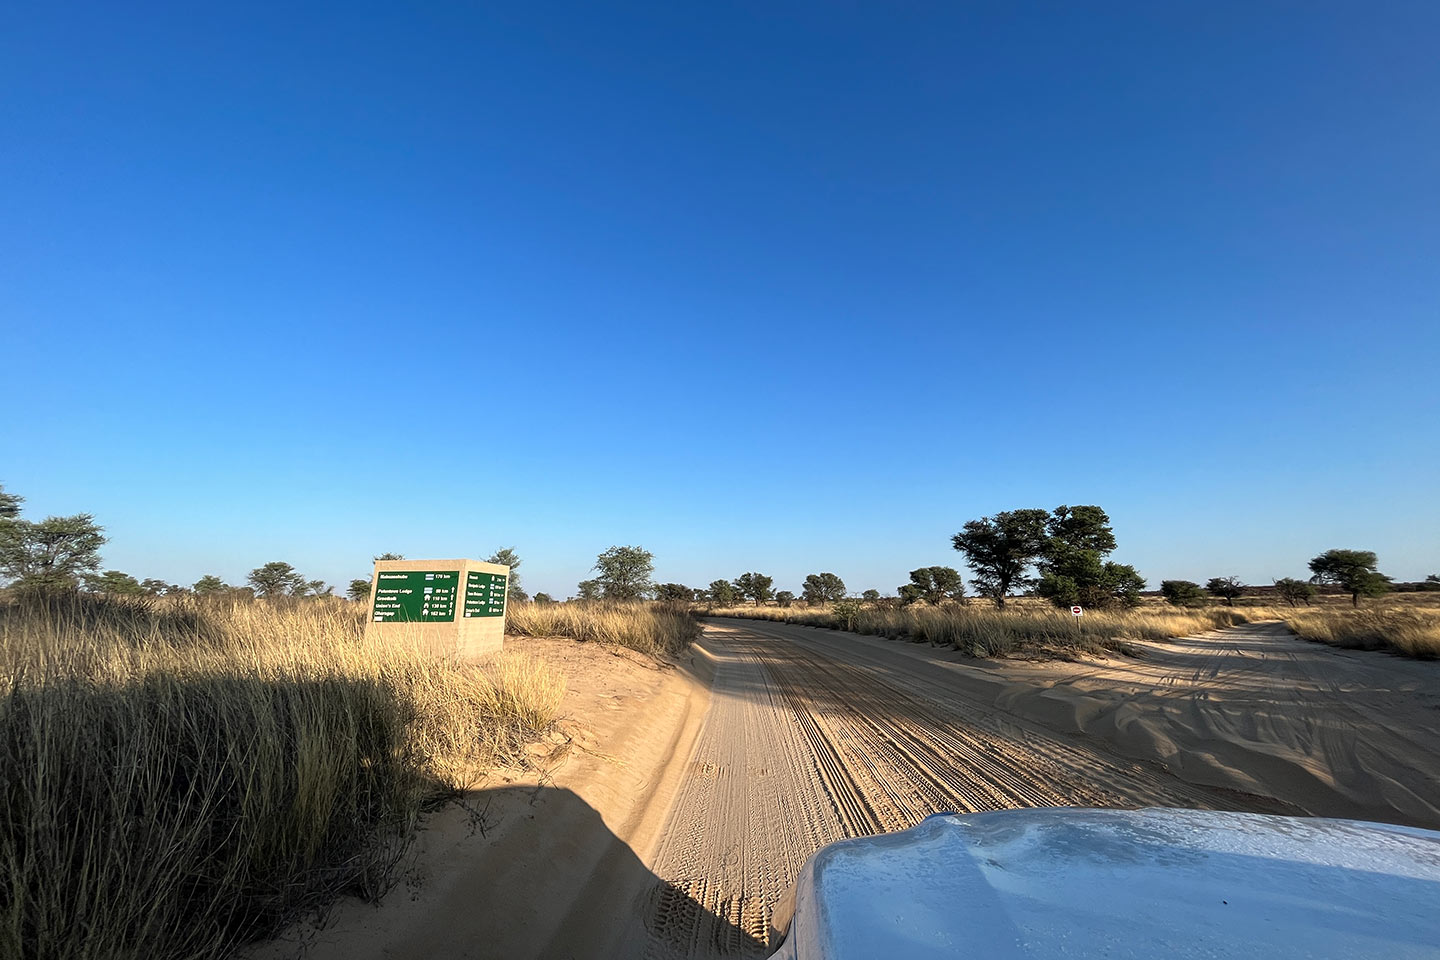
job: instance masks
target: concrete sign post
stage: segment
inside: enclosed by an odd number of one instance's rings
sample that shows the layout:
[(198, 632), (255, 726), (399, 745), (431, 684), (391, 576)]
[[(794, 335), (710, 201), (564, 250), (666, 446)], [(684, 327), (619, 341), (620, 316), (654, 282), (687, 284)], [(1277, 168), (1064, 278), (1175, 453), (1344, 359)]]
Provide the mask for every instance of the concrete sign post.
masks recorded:
[(437, 656), (458, 656), (472, 659), (502, 650), (509, 566), (466, 559), (376, 561), (372, 578), (370, 608), (366, 639), (410, 643)]

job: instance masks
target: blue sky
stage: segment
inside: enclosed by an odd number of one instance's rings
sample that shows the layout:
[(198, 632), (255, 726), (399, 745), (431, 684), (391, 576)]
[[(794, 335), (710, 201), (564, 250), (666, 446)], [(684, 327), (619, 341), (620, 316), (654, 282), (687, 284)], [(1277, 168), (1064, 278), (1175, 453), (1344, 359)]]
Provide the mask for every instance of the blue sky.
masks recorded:
[(233, 581), (272, 558), (336, 583), (367, 574), (373, 553), (475, 557), (514, 544), (529, 587), (565, 596), (607, 545), (640, 543), (656, 553), (658, 579), (700, 584), (757, 568), (793, 590), (807, 572), (836, 571), (854, 589), (893, 589), (915, 566), (959, 562), (948, 538), (970, 518), (1018, 507), (1097, 502), (1112, 514), (1123, 560), (1151, 579), (1304, 575), (1307, 558), (1334, 545), (1377, 550), (1383, 571), (1408, 580), (1440, 569), (1440, 62), (1436, 3), (768, 4), (42, 4), (8, 10), (0, 36), (0, 403), (0, 481), (36, 514), (92, 511), (108, 529), (107, 566), (184, 583), (213, 571)]

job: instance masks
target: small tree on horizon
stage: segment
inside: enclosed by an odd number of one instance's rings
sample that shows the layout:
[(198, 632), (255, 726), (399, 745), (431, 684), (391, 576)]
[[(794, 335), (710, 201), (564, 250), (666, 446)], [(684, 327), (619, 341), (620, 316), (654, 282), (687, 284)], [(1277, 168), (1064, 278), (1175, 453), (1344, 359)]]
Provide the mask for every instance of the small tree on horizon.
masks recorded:
[(507, 581), (507, 600), (524, 601), (529, 598), (522, 588), (520, 577), (517, 571), (522, 561), (513, 547), (506, 547), (496, 551), (488, 558), (487, 562), (505, 565), (509, 567), (510, 571)]
[(543, 605), (552, 604), (556, 602), (552, 596), (544, 592), (538, 592), (534, 595), (533, 602), (539, 605)]
[(298, 588), (303, 589), (308, 583), (289, 563), (279, 561), (272, 561), (252, 570), (246, 580), (254, 589), (257, 595), (264, 598), (273, 598), (289, 594)]
[(137, 578), (121, 571), (111, 569), (99, 574), (88, 575), (84, 579), (85, 586), (89, 591), (110, 596), (138, 596), (148, 592)]
[(364, 579), (356, 578), (349, 582), (346, 594), (349, 600), (360, 602), (365, 602), (370, 599), (372, 583), (370, 579)]
[(773, 578), (754, 572), (748, 572), (743, 574), (734, 581), (736, 589), (742, 596), (752, 600), (757, 607), (775, 596), (772, 589)]
[(590, 579), (579, 582), (577, 586), (577, 595), (576, 599), (582, 601), (595, 601), (600, 599), (602, 595), (602, 588), (599, 579)]
[(1360, 596), (1371, 597), (1382, 595), (1391, 588), (1391, 579), (1377, 571), (1377, 555), (1372, 551), (1344, 549), (1332, 549), (1310, 560), (1309, 567), (1312, 572), (1312, 582), (1336, 584), (1351, 594), (1353, 607), (1357, 607)]
[(1186, 580), (1166, 580), (1161, 582), (1160, 589), (1163, 598), (1173, 606), (1194, 607), (1202, 605), (1205, 601), (1205, 593), (1197, 583)]
[(876, 602), (882, 597), (878, 590), (872, 588), (864, 591), (861, 595), (861, 599), (867, 602)]
[(609, 600), (630, 601), (644, 599), (652, 589), (651, 578), (654, 570), (652, 553), (638, 546), (612, 546), (600, 554), (594, 567), (598, 574), (597, 578), (604, 598)]
[(1310, 605), (1317, 592), (1316, 587), (1309, 582), (1287, 577), (1274, 581), (1274, 586), (1278, 595), (1290, 606)]
[(1244, 594), (1246, 586), (1237, 576), (1211, 578), (1207, 583), (1206, 590), (1212, 595), (1224, 599), (1227, 605), (1233, 606), (1235, 599), (1240, 597)]
[(914, 569), (910, 573), (910, 583), (901, 586), (897, 591), (904, 603), (924, 602), (933, 606), (938, 606), (946, 600), (954, 600), (963, 602), (965, 594), (963, 579), (958, 571), (953, 568), (941, 566), (931, 566)]
[(219, 576), (207, 574), (198, 579), (193, 585), (193, 589), (196, 594), (202, 596), (213, 594), (230, 589)]
[(783, 608), (788, 608), (792, 606), (796, 598), (795, 594), (791, 591), (787, 590), (781, 590), (775, 593), (775, 598), (779, 606)]
[(846, 588), (844, 582), (837, 574), (827, 572), (807, 575), (802, 585), (802, 597), (808, 604), (832, 603), (846, 597)]
[(663, 602), (680, 603), (688, 603), (693, 601), (695, 591), (687, 586), (677, 583), (667, 583), (658, 585), (655, 589), (656, 599)]
[(710, 604), (723, 608), (734, 606), (738, 598), (738, 593), (734, 585), (729, 580), (714, 580), (709, 586), (707, 593), (707, 599)]

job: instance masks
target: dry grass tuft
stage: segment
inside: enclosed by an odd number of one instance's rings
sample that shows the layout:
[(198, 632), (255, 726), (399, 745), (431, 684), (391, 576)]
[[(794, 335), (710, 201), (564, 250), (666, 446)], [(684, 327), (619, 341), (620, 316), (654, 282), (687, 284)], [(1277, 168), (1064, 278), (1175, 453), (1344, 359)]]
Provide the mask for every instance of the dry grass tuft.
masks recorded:
[(507, 658), (483, 668), (365, 644), (360, 613), (344, 604), (315, 601), (278, 608), (260, 604), (217, 606), (91, 599), (45, 608), (0, 607), (0, 784), (0, 956), (56, 960), (216, 958), (344, 891), (374, 898), (388, 887), (422, 809), (468, 784), (484, 766), (519, 756), (522, 743), (553, 720), (564, 686), (537, 663)]
[(1440, 659), (1440, 609), (1416, 607), (1387, 606), (1355, 609), (1317, 608), (1286, 612), (1282, 615), (1291, 629), (1302, 638), (1335, 646), (1368, 650), (1385, 650), (1420, 659)]
[(1081, 619), (1049, 606), (1018, 606), (1001, 612), (989, 606), (972, 605), (932, 607), (915, 605), (898, 608), (861, 607), (851, 618), (843, 618), (830, 608), (741, 607), (715, 610), (711, 615), (753, 618), (789, 622), (953, 647), (973, 657), (1036, 655), (1062, 656), (1124, 649), (1127, 640), (1162, 640), (1246, 622), (1251, 618), (1245, 612), (1230, 608), (1087, 611)]
[(523, 603), (512, 604), (507, 610), (506, 632), (519, 636), (562, 637), (622, 646), (654, 656), (678, 653), (699, 636), (700, 625), (686, 607), (659, 603), (587, 603), (567, 602), (547, 604)]

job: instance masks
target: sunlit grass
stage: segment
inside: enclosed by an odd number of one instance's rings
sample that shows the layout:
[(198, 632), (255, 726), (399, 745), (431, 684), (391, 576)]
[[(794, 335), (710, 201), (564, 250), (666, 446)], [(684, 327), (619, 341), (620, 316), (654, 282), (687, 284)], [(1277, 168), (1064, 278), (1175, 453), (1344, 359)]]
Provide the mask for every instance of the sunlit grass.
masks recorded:
[(512, 604), (507, 611), (507, 632), (518, 636), (565, 637), (626, 647), (652, 655), (678, 653), (699, 635), (699, 624), (685, 607), (655, 603), (633, 603), (619, 604), (567, 602), (546, 604), (526, 603)]
[(488, 765), (520, 757), (523, 742), (552, 721), (565, 687), (540, 664), (507, 656), (481, 667), (364, 642), (360, 609), (337, 601), (211, 607), (165, 602), (92, 601), (42, 609), (0, 608), (0, 785), (0, 956), (40, 960), (205, 958), (226, 956), (237, 943), (271, 932), (299, 911), (346, 891), (373, 898), (387, 888), (423, 808), (467, 785)]
[(1440, 609), (1415, 606), (1378, 605), (1359, 609), (1331, 608), (1302, 609), (1285, 613), (1284, 617), (1290, 628), (1303, 638), (1335, 646), (1370, 650), (1387, 649), (1406, 656), (1422, 659), (1440, 658)]
[(755, 618), (839, 629), (847, 627), (855, 632), (953, 647), (971, 656), (1057, 655), (1123, 649), (1128, 640), (1161, 640), (1246, 622), (1253, 618), (1246, 612), (1231, 608), (1173, 609), (1153, 608), (1111, 611), (1088, 611), (1080, 618), (1047, 605), (1017, 605), (1003, 611), (984, 604), (936, 606), (914, 605), (896, 608), (864, 605), (846, 622), (829, 607), (791, 608), (769, 607), (738, 607), (714, 610), (711, 615)]

